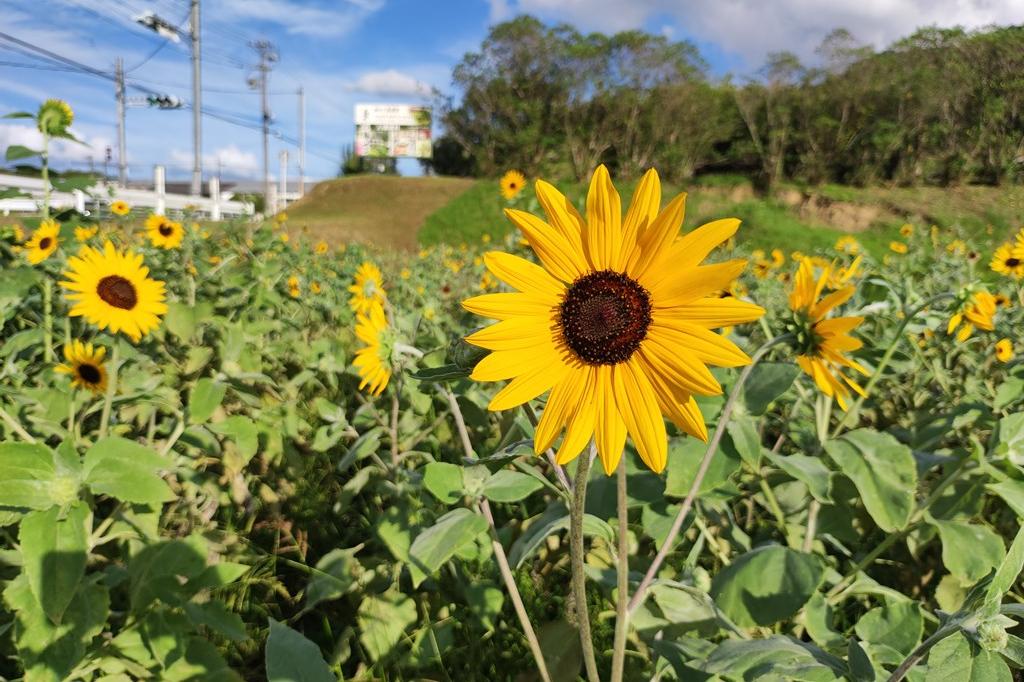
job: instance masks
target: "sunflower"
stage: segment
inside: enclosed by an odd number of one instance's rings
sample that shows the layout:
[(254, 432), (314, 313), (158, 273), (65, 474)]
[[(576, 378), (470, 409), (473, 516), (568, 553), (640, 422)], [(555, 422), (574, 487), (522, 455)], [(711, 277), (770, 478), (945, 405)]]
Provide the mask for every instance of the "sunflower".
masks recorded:
[(507, 200), (512, 200), (523, 190), (526, 184), (525, 176), (519, 170), (508, 170), (501, 178), (499, 182), (501, 194)]
[(93, 344), (76, 340), (71, 343), (65, 343), (63, 351), (66, 363), (56, 366), (55, 371), (70, 375), (72, 386), (87, 389), (96, 394), (104, 392), (107, 386), (107, 372), (104, 365), (104, 359), (107, 349), (103, 347), (94, 348)]
[(835, 249), (844, 253), (855, 255), (861, 251), (861, 245), (857, 239), (849, 235), (845, 235), (840, 237), (835, 244)]
[(951, 317), (947, 329), (947, 334), (952, 335), (955, 331), (958, 342), (966, 341), (972, 334), (975, 328), (990, 332), (995, 328), (993, 319), (997, 310), (996, 298), (987, 291), (982, 290), (975, 293), (965, 302), (961, 306), (958, 312)]
[(128, 203), (122, 200), (116, 200), (110, 204), (110, 209), (112, 213), (118, 216), (127, 216), (131, 209)]
[(542, 265), (500, 251), (485, 254), (486, 268), (518, 292), (485, 294), (463, 301), (464, 309), (500, 322), (468, 336), (466, 341), (493, 352), (477, 364), (470, 378), (480, 381), (512, 380), (490, 401), (489, 410), (508, 410), (551, 391), (534, 439), (535, 452), (544, 452), (565, 429), (557, 457), (560, 464), (573, 460), (593, 437), (606, 474), (617, 469), (628, 432), (646, 466), (659, 473), (666, 465), (666, 432), (662, 413), (688, 434), (707, 440), (707, 430), (693, 395), (718, 395), (723, 391), (706, 364), (733, 368), (751, 362), (740, 348), (711, 329), (758, 319), (765, 311), (747, 302), (718, 298), (717, 292), (728, 289), (746, 265), (745, 259), (700, 266), (706, 255), (736, 232), (740, 221), (733, 219), (714, 221), (676, 240), (684, 215), (685, 193), (659, 212), (662, 191), (656, 171), (646, 172), (623, 219), (619, 197), (603, 164), (592, 175), (585, 219), (555, 187), (541, 180), (536, 183), (537, 196), (548, 217), (548, 223), (524, 211), (506, 210), (506, 216), (522, 231)]
[(79, 226), (74, 229), (75, 238), (79, 242), (86, 242), (98, 233), (98, 226), (89, 227)]
[(381, 271), (377, 266), (367, 260), (358, 267), (354, 277), (354, 283), (347, 288), (351, 294), (349, 302), (350, 308), (357, 313), (366, 314), (374, 304), (383, 304), (386, 298), (386, 294), (383, 288)]
[(119, 251), (107, 240), (102, 251), (87, 246), (76, 256), (68, 259), (67, 281), (62, 281), (61, 285), (70, 291), (67, 298), (74, 303), (69, 315), (81, 316), (101, 329), (109, 328), (112, 333), (123, 332), (136, 342), (160, 324), (160, 316), (167, 312), (164, 283), (149, 277), (149, 269), (143, 265), (142, 255)]
[(889, 245), (889, 249), (893, 252), (902, 255), (908, 253), (908, 247), (905, 243), (897, 241), (891, 241)]
[(995, 344), (995, 354), (997, 359), (1001, 362), (1005, 363), (1010, 361), (1014, 356), (1014, 350), (1011, 340), (1007, 338), (1003, 338)]
[(914, 233), (914, 225), (907, 223), (901, 226), (899, 230), (900, 235), (905, 238), (911, 237)]
[(858, 271), (863, 258), (863, 254), (858, 256), (854, 260), (849, 266), (830, 267), (830, 275), (826, 286), (830, 290), (837, 290), (842, 288), (848, 284), (851, 280), (857, 277)]
[(58, 99), (48, 99), (40, 105), (36, 118), (38, 130), (47, 135), (64, 135), (74, 120), (73, 111), (67, 103)]
[(845, 286), (818, 300), (832, 275), (831, 266), (825, 267), (816, 280), (813, 263), (805, 258), (797, 272), (794, 287), (789, 297), (789, 305), (794, 314), (792, 329), (796, 336), (799, 355), (797, 361), (802, 370), (812, 378), (823, 393), (836, 399), (842, 409), (846, 409), (851, 390), (862, 396), (866, 395), (860, 385), (843, 373), (843, 368), (849, 368), (866, 375), (868, 370), (844, 354), (861, 348), (862, 342), (848, 334), (863, 321), (864, 317), (826, 317), (830, 311), (850, 298), (855, 290), (855, 286)]
[(329, 250), (329, 246), (326, 241), (321, 241), (316, 244), (315, 249), (315, 254), (320, 255), (326, 254)]
[(998, 293), (993, 296), (997, 308), (1002, 308), (1011, 307), (1012, 301), (1008, 295), (1002, 293)]
[(387, 320), (381, 303), (375, 300), (370, 302), (366, 310), (357, 313), (356, 336), (364, 345), (357, 350), (353, 364), (356, 368), (361, 379), (359, 389), (367, 388), (372, 395), (376, 396), (381, 394), (388, 384), (391, 375), (390, 358), (390, 347)]
[(24, 245), (26, 258), (33, 265), (40, 263), (52, 255), (59, 245), (59, 237), (60, 225), (54, 220), (44, 220), (33, 233), (31, 238)]
[(171, 249), (179, 247), (184, 237), (184, 230), (181, 223), (172, 221), (165, 216), (153, 214), (147, 218), (145, 225), (149, 238), (153, 246), (158, 248)]
[(785, 255), (781, 249), (776, 248), (771, 251), (772, 267), (778, 268), (784, 265), (786, 261)]
[(1003, 243), (996, 251), (989, 267), (995, 272), (1018, 280), (1024, 277), (1024, 246), (1016, 246), (1010, 243)]
[(962, 255), (966, 253), (967, 249), (966, 243), (960, 239), (955, 239), (946, 246), (947, 252), (954, 255)]
[(312, 294), (320, 294), (322, 290), (321, 286), (318, 281), (314, 281), (310, 283), (310, 290)]

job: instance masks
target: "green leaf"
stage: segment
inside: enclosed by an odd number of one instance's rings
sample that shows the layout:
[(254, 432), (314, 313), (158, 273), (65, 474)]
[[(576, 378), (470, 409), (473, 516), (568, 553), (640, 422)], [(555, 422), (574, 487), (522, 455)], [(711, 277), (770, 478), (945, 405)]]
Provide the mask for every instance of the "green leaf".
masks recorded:
[(771, 462), (790, 476), (806, 485), (810, 494), (821, 503), (831, 504), (831, 482), (832, 472), (825, 466), (820, 457), (813, 457), (797, 453), (785, 456), (767, 451), (767, 456)]
[(464, 492), (462, 468), (454, 464), (443, 462), (432, 462), (427, 464), (424, 470), (423, 483), (427, 490), (444, 504), (454, 504), (462, 498)]
[(205, 626), (233, 641), (245, 641), (248, 637), (244, 623), (238, 614), (228, 610), (224, 604), (218, 601), (212, 601), (201, 604), (193, 603), (185, 603), (184, 610), (194, 624)]
[(504, 591), (492, 584), (475, 582), (465, 587), (466, 598), (472, 614), (479, 619), (482, 627), (487, 631), (494, 630), (504, 602)]
[(387, 656), (401, 639), (406, 629), (415, 623), (417, 619), (415, 604), (411, 598), (396, 591), (390, 591), (379, 595), (371, 595), (361, 601), (358, 611), (358, 623), (360, 631), (360, 640), (372, 659), (377, 661)]
[(694, 588), (676, 584), (663, 583), (652, 586), (651, 595), (664, 617), (673, 624), (697, 624), (713, 622), (717, 620), (717, 615), (713, 603), (708, 595)]
[[(669, 442), (665, 495), (681, 498), (685, 498), (694, 480), (707, 447), (705, 443), (695, 438), (673, 438)], [(713, 456), (699, 490), (699, 494), (703, 495), (722, 485), (740, 468), (742, 462), (736, 453), (720, 449)]]
[(985, 526), (954, 521), (930, 520), (937, 529), (942, 542), (942, 555), (943, 563), (951, 574), (968, 584), (978, 581), (1001, 563), (1005, 555), (1005, 549), (1001, 537)]
[[(213, 644), (197, 637), (187, 639), (184, 655), (179, 655), (170, 666), (165, 669), (160, 676), (161, 682), (196, 682), (200, 679), (204, 682), (242, 682), (242, 678), (228, 667), (227, 663)], [(181, 647), (180, 641), (175, 643)]]
[(987, 589), (985, 615), (990, 617), (996, 614), (1003, 596), (1012, 588), (1024, 568), (1024, 526), (1020, 526), (1009, 550), (997, 570)]
[(133, 441), (118, 437), (108, 437), (96, 442), (86, 453), (84, 460), (85, 482), (94, 493), (109, 495), (118, 499), (139, 504), (158, 504), (175, 499), (175, 494), (157, 472), (170, 467), (170, 463), (151, 449)]
[(418, 587), (428, 576), (433, 574), (463, 546), (471, 542), (480, 534), (486, 531), (488, 525), (484, 517), (465, 508), (450, 511), (443, 516), (432, 526), (422, 531), (413, 542), (409, 550), (410, 562), (410, 570), (414, 587)]
[(53, 499), (61, 496), (59, 490), (54, 490), (54, 482), (58, 472), (58, 457), (51, 449), (41, 444), (13, 443), (0, 443), (0, 506), (5, 506), (32, 509), (46, 509), (62, 501)]
[(6, 148), (5, 158), (8, 162), (32, 157), (41, 155), (41, 151), (34, 150), (22, 145), (11, 145)]
[(26, 577), (22, 575), (8, 584), (4, 592), (4, 598), (9, 608), (15, 611), (13, 638), (27, 681), (48, 680), (63, 680), (84, 657), (90, 642), (103, 631), (109, 614), (109, 598), (106, 588), (92, 583), (83, 585), (75, 593), (64, 612), (62, 625), (55, 625), (46, 614), (33, 594)]
[(164, 317), (164, 323), (168, 330), (172, 332), (181, 342), (188, 342), (193, 338), (197, 325), (196, 313), (194, 308), (182, 302), (169, 302), (167, 305), (167, 311)]
[(1013, 511), (1019, 518), (1024, 518), (1024, 482), (1016, 479), (1008, 478), (997, 483), (989, 483), (986, 488), (998, 495)]
[(762, 446), (755, 420), (746, 416), (737, 416), (730, 420), (726, 426), (729, 442), (728, 446), (737, 452), (742, 461), (754, 467), (759, 465), (762, 452)]
[(995, 454), (1006, 457), (1017, 466), (1024, 466), (1024, 413), (1017, 413), (1002, 418), (998, 424), (996, 445), (994, 449)]
[(96, 184), (96, 179), (87, 174), (74, 174), (68, 176), (53, 178), (51, 184), (54, 190), (62, 192), (71, 192), (77, 190), (86, 190), (92, 187)]
[(153, 602), (158, 600), (173, 606), (178, 605), (190, 597), (190, 590), (185, 589), (182, 579), (188, 580), (200, 575), (206, 566), (205, 543), (200, 536), (193, 535), (186, 540), (170, 540), (147, 546), (130, 559), (128, 570), (131, 604), (134, 612), (144, 612)]
[(549, 675), (551, 680), (578, 680), (583, 658), (580, 637), (576, 628), (565, 620), (556, 620), (541, 625), (537, 631), (537, 636)]
[(957, 631), (936, 644), (929, 653), (925, 678), (925, 682), (1011, 682), (1013, 678), (1009, 669), (998, 654), (984, 650), (970, 642), (962, 632)]
[(305, 592), (305, 610), (311, 609), (318, 603), (336, 599), (347, 593), (356, 584), (356, 570), (360, 568), (359, 561), (354, 557), (360, 548), (336, 548), (323, 556), (317, 563)]
[(744, 401), (748, 412), (753, 415), (760, 415), (764, 413), (772, 402), (785, 393), (790, 387), (801, 370), (793, 363), (760, 362), (754, 367), (743, 389)]
[(24, 517), (21, 524), (19, 538), (24, 565), (24, 571), (32, 591), (46, 614), (54, 624), (60, 624), (64, 614), (75, 594), (84, 574), (87, 558), (89, 536), (91, 531), (91, 514), (87, 505), (79, 503), (69, 509), (65, 516), (57, 506), (44, 511), (34, 511)]
[(833, 629), (833, 612), (825, 598), (820, 592), (816, 592), (805, 605), (803, 621), (809, 635), (815, 643), (827, 649), (835, 649), (843, 645), (845, 640), (841, 634)]
[(442, 382), (459, 380), (467, 377), (472, 373), (472, 368), (462, 368), (454, 364), (448, 364), (440, 367), (420, 369), (414, 372), (408, 372), (408, 376), (414, 379), (425, 382)]
[(784, 680), (802, 680), (827, 681), (843, 679), (846, 667), (841, 660), (822, 651), (811, 645), (779, 635), (772, 635), (763, 639), (743, 640), (727, 640), (718, 645), (707, 658), (703, 667), (704, 672), (717, 674), (722, 680), (755, 680), (759, 679)]
[(267, 682), (337, 682), (337, 678), (331, 671), (325, 660), (319, 647), (303, 635), (284, 624), (269, 618), (269, 635), (267, 640), (265, 657)]
[(893, 602), (871, 609), (860, 618), (855, 627), (855, 631), (860, 639), (870, 643), (888, 646), (904, 656), (908, 655), (920, 641), (924, 624), (919, 604), (913, 601), (907, 600)]
[(712, 583), (711, 595), (724, 613), (740, 626), (771, 625), (794, 615), (814, 594), (824, 575), (824, 570), (817, 556), (798, 552), (776, 544), (758, 548), (742, 555), (716, 575)]
[(492, 501), (506, 503), (517, 502), (524, 499), (534, 492), (543, 487), (542, 483), (530, 475), (514, 471), (503, 469), (491, 475), (485, 484), (483, 494)]
[(242, 460), (242, 467), (249, 462), (259, 449), (259, 429), (251, 418), (243, 415), (233, 415), (222, 421), (209, 426), (210, 430), (228, 438), (234, 443)]
[(209, 420), (213, 413), (220, 405), (226, 393), (227, 387), (209, 378), (202, 378), (197, 381), (191, 392), (188, 408), (190, 421), (195, 424), (203, 423)]
[[(562, 503), (553, 504), (541, 515), (532, 520), (526, 531), (513, 544), (508, 557), (513, 569), (518, 570), (526, 559), (533, 555), (539, 547), (549, 535), (569, 528), (570, 522), (568, 511)], [(615, 537), (614, 532), (608, 523), (597, 517), (590, 514), (584, 514), (583, 523), (583, 532), (585, 536), (595, 536), (603, 538), (610, 545), (614, 543)]]
[(861, 496), (867, 511), (882, 530), (892, 532), (906, 527), (914, 507), (914, 496), (917, 485), (917, 478), (915, 462), (911, 450), (890, 435), (865, 428), (849, 432), (839, 438), (825, 443), (825, 450), (853, 482)]

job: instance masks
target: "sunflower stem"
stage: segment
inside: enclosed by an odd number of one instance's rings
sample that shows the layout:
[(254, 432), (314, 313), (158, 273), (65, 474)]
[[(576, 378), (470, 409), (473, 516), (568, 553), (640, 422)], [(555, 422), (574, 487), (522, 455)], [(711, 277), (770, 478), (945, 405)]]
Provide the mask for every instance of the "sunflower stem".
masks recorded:
[(713, 457), (722, 439), (731, 415), (745, 382), (758, 362), (766, 355), (771, 348), (781, 343), (789, 341), (794, 337), (788, 333), (767, 340), (752, 356), (751, 363), (744, 368), (733, 387), (719, 417), (715, 432), (710, 440), (695, 477), (666, 537), (651, 564), (629, 602), (628, 611), (631, 615), (644, 602), (648, 590), (681, 530), (686, 517), (690, 512)]
[(53, 285), (52, 281), (49, 277), (45, 277), (43, 281), (43, 304), (44, 322), (43, 326), (44, 336), (44, 358), (47, 363), (53, 362), (55, 358), (53, 347), (53, 307), (52, 303), (53, 295)]
[(948, 292), (931, 297), (907, 313), (904, 307), (904, 316), (881, 360), (865, 386), (863, 395), (859, 395), (850, 409), (846, 411), (837, 423), (831, 435), (832, 439), (836, 438), (846, 427), (851, 418), (856, 419), (866, 396), (871, 394), (874, 387), (880, 379), (899, 345), (904, 337), (904, 332), (909, 322), (921, 312), (931, 306), (948, 298), (955, 298), (955, 294)]
[(120, 367), (119, 360), (119, 343), (114, 342), (110, 362), (109, 378), (103, 406), (101, 416), (98, 438), (105, 438), (108, 434), (109, 423), (113, 399), (116, 393), (117, 386)]
[[(551, 682), (541, 647), (528, 615), (502, 544), (498, 535), (495, 521), (487, 499), (481, 497), (475, 505), (486, 520), (488, 524), (492, 547), (501, 576), (529, 645), (542, 682)], [(467, 458), (477, 459), (469, 435), (462, 412), (454, 395), (448, 387), (444, 385), (444, 391), (459, 433), (464, 452)]]
[(50, 201), (51, 187), (49, 177), (48, 165), (49, 135), (44, 132), (42, 136), (43, 138), (43, 149), (41, 155), (41, 177), (43, 184), (44, 193), (42, 209), (42, 217), (44, 221), (50, 218)]
[(586, 592), (584, 565), (584, 546), (583, 523), (587, 484), (592, 456), (597, 447), (592, 441), (588, 452), (578, 456), (573, 491), (573, 498), (570, 510), (570, 548), (571, 570), (571, 589), (586, 671), (589, 682), (600, 682), (590, 627), (588, 606)]
[(35, 443), (36, 439), (23, 428), (20, 423), (11, 416), (7, 411), (0, 407), (0, 418), (7, 424), (9, 428), (22, 438), (25, 441), (29, 443)]
[(617, 470), (617, 512), (618, 520), (616, 625), (614, 636), (611, 682), (621, 682), (623, 678), (625, 654), (630, 614), (628, 608), (628, 520), (627, 497), (627, 479), (625, 462), (621, 462)]

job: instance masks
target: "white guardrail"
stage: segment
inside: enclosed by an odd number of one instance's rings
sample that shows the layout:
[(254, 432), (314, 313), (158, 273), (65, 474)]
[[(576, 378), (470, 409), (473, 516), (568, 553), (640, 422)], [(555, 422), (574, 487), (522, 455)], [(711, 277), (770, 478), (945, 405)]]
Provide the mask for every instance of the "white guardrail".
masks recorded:
[[(212, 220), (220, 220), (225, 217), (254, 215), (253, 203), (229, 200), (230, 193), (221, 193), (218, 178), (211, 178), (208, 183), (210, 197), (166, 193), (164, 168), (158, 165), (154, 170), (154, 190), (123, 188), (111, 183), (102, 182), (90, 188), (88, 193), (81, 190), (73, 190), (69, 192), (52, 191), (50, 195), (50, 206), (57, 208), (73, 208), (82, 213), (88, 213), (97, 204), (106, 205), (116, 200), (126, 201), (132, 208), (150, 209), (153, 213), (163, 215), (169, 212), (182, 212), (189, 208), (193, 213), (205, 216)], [(16, 189), (30, 196), (0, 199), (0, 214), (38, 212), (44, 193), (42, 179), (4, 174), (0, 174), (0, 189)]]

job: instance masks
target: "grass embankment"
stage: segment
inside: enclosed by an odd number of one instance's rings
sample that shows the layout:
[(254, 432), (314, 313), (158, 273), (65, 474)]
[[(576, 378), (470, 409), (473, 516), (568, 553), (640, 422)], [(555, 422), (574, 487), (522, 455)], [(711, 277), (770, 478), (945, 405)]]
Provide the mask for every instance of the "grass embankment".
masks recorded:
[[(782, 186), (770, 196), (757, 196), (743, 180), (731, 177), (711, 177), (689, 187), (685, 230), (716, 218), (735, 216), (744, 221), (739, 238), (753, 248), (776, 248), (810, 251), (830, 248), (840, 235), (852, 233), (877, 257), (885, 254), (891, 240), (900, 239), (899, 227), (906, 222), (925, 229), (934, 224), (947, 234), (952, 233), (989, 245), (1006, 238), (1024, 222), (1024, 187), (894, 188), (860, 188), (833, 186), (806, 188)], [(500, 197), (495, 181), (481, 180), (428, 216), (418, 236), (422, 244), (476, 242), (486, 233), (496, 238), (514, 229), (501, 215), (507, 206), (538, 212), (535, 200), (526, 192), (510, 204)], [(559, 186), (578, 206), (584, 206), (586, 188), (584, 184), (566, 183)], [(627, 205), (636, 184), (620, 185), (623, 206)], [(663, 202), (684, 188), (664, 186)]]

